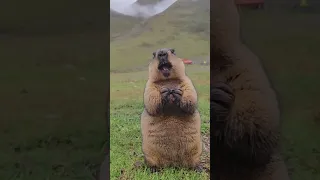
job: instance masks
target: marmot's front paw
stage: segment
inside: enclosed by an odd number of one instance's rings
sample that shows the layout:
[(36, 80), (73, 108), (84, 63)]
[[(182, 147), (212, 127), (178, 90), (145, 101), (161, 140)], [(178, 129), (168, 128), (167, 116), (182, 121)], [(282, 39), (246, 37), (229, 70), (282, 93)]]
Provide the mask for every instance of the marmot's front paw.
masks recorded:
[(182, 90), (178, 88), (174, 89), (173, 90), (172, 88), (171, 93), (173, 96), (173, 103), (175, 103), (178, 107), (180, 104), (180, 103), (182, 96)]
[(171, 90), (168, 88), (162, 87), (160, 91), (162, 100), (162, 103), (165, 104), (169, 102), (170, 100), (170, 94)]
[(179, 105), (181, 100), (182, 94), (182, 90), (180, 89), (173, 89), (165, 88), (161, 88), (160, 92), (162, 97), (163, 103), (165, 104), (169, 103), (170, 104), (174, 104)]
[(210, 100), (210, 108), (211, 118), (214, 122), (215, 123), (224, 122), (226, 118), (231, 110), (235, 98), (233, 90), (231, 86), (230, 85), (223, 82), (218, 82), (213, 84), (212, 84), (210, 88), (211, 89)]

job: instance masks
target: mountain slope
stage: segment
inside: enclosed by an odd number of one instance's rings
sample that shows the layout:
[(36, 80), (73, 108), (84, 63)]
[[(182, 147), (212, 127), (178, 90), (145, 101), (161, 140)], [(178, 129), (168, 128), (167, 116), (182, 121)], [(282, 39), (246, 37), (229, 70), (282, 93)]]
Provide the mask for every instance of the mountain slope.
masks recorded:
[[(127, 27), (132, 26), (131, 30), (124, 31), (120, 36), (119, 34), (120, 30), (111, 32), (112, 39), (111, 40), (111, 71), (120, 71), (132, 68), (140, 67), (147, 64), (152, 52), (156, 49), (163, 47), (170, 47), (175, 48), (180, 56), (188, 58), (202, 56), (207, 56), (209, 52), (209, 44), (210, 6), (210, 0), (200, 0), (196, 2), (188, 1), (179, 1), (177, 2), (164, 12), (146, 20), (135, 18), (124, 16), (118, 17), (118, 21), (113, 21), (113, 25), (111, 22), (111, 29), (115, 29), (121, 27), (124, 23)], [(118, 36), (113, 35), (118, 32)]]

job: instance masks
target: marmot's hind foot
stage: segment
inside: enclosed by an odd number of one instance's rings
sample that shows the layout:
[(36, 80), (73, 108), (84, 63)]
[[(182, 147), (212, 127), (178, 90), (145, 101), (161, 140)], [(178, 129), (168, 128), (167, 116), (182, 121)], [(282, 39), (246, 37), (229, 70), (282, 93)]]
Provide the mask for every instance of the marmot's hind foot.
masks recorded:
[(195, 171), (199, 173), (201, 173), (205, 171), (205, 167), (204, 169), (203, 165), (200, 164), (196, 166), (192, 169)]
[(157, 173), (161, 171), (161, 169), (157, 167), (153, 166), (149, 168), (151, 173)]

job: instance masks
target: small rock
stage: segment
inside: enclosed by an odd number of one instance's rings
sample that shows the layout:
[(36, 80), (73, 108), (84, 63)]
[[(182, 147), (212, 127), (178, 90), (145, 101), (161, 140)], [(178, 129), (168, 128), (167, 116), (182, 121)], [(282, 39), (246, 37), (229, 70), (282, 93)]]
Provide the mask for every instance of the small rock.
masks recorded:
[(142, 162), (140, 161), (136, 161), (134, 165), (135, 168), (137, 169), (141, 167), (142, 167)]

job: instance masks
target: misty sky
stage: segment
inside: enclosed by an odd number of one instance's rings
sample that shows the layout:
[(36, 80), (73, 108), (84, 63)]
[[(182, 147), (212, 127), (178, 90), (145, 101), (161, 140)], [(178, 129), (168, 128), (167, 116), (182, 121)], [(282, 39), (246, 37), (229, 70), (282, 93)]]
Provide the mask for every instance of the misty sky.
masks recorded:
[(119, 13), (130, 16), (148, 18), (160, 13), (164, 11), (177, 1), (178, 0), (163, 0), (154, 4), (146, 5), (141, 5), (137, 3), (137, 0), (110, 0), (110, 9)]

